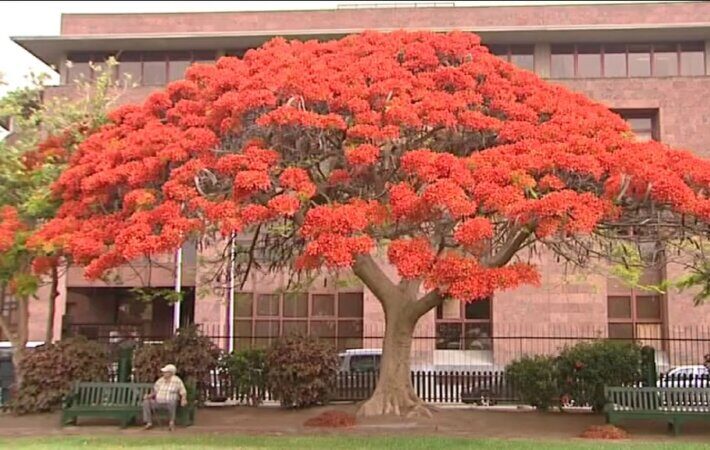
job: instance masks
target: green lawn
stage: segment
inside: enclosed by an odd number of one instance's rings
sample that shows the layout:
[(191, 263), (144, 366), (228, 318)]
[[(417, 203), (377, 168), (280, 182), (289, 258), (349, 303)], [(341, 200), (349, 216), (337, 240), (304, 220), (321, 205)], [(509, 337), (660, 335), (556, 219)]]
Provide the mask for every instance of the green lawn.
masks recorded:
[(649, 450), (658, 449), (708, 449), (710, 445), (689, 443), (680, 441), (661, 443), (639, 442), (610, 443), (595, 441), (580, 441), (478, 440), (458, 438), (424, 437), (368, 437), (350, 436), (318, 437), (288, 437), (204, 435), (181, 435), (179, 436), (126, 436), (30, 438), (0, 439), (0, 448), (15, 449), (114, 449), (131, 448), (170, 449), (182, 448), (201, 449), (223, 448), (244, 449), (287, 449), (291, 450), (310, 449), (450, 449), (580, 449), (598, 450), (604, 448)]

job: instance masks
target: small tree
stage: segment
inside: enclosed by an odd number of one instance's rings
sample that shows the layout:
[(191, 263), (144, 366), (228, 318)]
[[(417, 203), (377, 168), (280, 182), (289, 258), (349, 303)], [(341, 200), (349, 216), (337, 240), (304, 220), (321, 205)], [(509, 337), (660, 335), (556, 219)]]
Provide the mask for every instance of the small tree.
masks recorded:
[[(12, 90), (0, 100), (0, 117), (12, 122), (12, 134), (0, 143), (0, 304), (17, 301), (17, 324), (13, 327), (5, 316), (0, 315), (0, 330), (13, 346), (13, 357), (17, 385), (24, 380), (20, 364), (28, 338), (29, 303), (43, 283), (49, 283), (49, 311), (45, 339), (47, 343), (52, 343), (56, 300), (63, 254), (61, 247), (40, 239), (32, 238), (32, 234), (38, 227), (57, 214), (60, 203), (51, 193), (51, 185), (66, 166), (85, 135), (98, 129), (107, 122), (106, 112), (120, 92), (120, 85), (112, 78), (110, 70), (98, 74), (94, 81), (78, 80), (75, 99), (71, 100), (64, 98), (46, 98), (46, 76), (31, 76), (31, 86)], [(106, 67), (115, 67), (116, 61), (109, 60)]]
[[(382, 304), (386, 322), (382, 361), (376, 390), (359, 410), (365, 415), (427, 411), (410, 383), (410, 355), (413, 331), (420, 317), (449, 298), (470, 302), (525, 283), (538, 284), (540, 275), (527, 257), (542, 249), (571, 264), (584, 265), (597, 256), (628, 266), (659, 264), (661, 252), (651, 251), (659, 240), (666, 247), (665, 258), (681, 254), (690, 271), (700, 267), (705, 257), (692, 249), (703, 248), (710, 214), (710, 162), (655, 142), (637, 143), (624, 120), (603, 106), (494, 57), (473, 33), (367, 33), (327, 42), (274, 40), (241, 58), (221, 58), (216, 65), (193, 65), (183, 79), (152, 95), (141, 105), (125, 105), (110, 114), (111, 123), (82, 142), (79, 154), (53, 187), (63, 201), (60, 217), (47, 225), (39, 237), (70, 252), (92, 278), (141, 256), (171, 251), (191, 236), (220, 237), (231, 247), (235, 234), (251, 235), (250, 246), (235, 246), (240, 257), (226, 275), (244, 280), (249, 270), (284, 271), (307, 278), (319, 271), (352, 271)], [(388, 276), (384, 265), (394, 264), (399, 276)]]

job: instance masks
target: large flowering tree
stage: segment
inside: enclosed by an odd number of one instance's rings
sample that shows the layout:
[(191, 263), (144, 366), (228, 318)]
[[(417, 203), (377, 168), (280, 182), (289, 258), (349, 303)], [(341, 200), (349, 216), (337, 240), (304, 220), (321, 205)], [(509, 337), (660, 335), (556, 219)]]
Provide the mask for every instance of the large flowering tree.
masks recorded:
[[(703, 232), (697, 224), (710, 220), (710, 201), (704, 197), (710, 182), (710, 164), (688, 152), (672, 150), (659, 143), (636, 143), (623, 120), (602, 106), (558, 86), (552, 85), (491, 55), (474, 34), (367, 33), (327, 42), (274, 40), (240, 58), (225, 57), (213, 65), (192, 66), (183, 81), (174, 82), (139, 105), (122, 106), (110, 115), (111, 122), (84, 141), (53, 189), (63, 202), (58, 216), (34, 239), (60, 247), (86, 266), (86, 276), (95, 277), (139, 257), (172, 251), (190, 236), (249, 234), (252, 238), (241, 272), (255, 268), (254, 248), (265, 250), (269, 269), (290, 271), (351, 270), (381, 302), (386, 318), (383, 359), (376, 391), (361, 407), (362, 414), (402, 413), (423, 407), (410, 382), (410, 345), (417, 319), (448, 298), (469, 302), (524, 283), (538, 283), (537, 269), (520, 257), (522, 249), (540, 245), (580, 265), (593, 255), (620, 255), (608, 242), (640, 235), (627, 230), (642, 227), (646, 235), (670, 245)], [(394, 264), (400, 277), (393, 279), (382, 268)]]

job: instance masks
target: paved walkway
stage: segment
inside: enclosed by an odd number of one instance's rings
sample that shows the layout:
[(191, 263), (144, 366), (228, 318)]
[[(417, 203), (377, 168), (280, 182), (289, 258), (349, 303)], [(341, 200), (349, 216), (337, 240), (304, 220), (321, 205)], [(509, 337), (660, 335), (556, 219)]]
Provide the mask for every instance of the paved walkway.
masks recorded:
[[(176, 429), (175, 434), (238, 434), (285, 435), (347, 433), (369, 435), (420, 434), (471, 437), (564, 439), (576, 438), (589, 426), (604, 423), (603, 417), (585, 412), (553, 412), (543, 413), (531, 410), (463, 408), (439, 408), (430, 419), (407, 420), (392, 417), (363, 419), (353, 429), (315, 429), (302, 426), (307, 419), (327, 410), (334, 409), (354, 413), (356, 406), (348, 404), (298, 410), (287, 410), (276, 407), (264, 406), (257, 408), (241, 406), (212, 407), (199, 409), (194, 427)], [(35, 436), (112, 434), (129, 435), (145, 433), (168, 433), (162, 428), (145, 432), (138, 426), (122, 430), (112, 423), (85, 419), (80, 426), (59, 427), (59, 414), (43, 414), (17, 417), (9, 414), (0, 416), (0, 436)], [(638, 422), (625, 427), (633, 440), (673, 440), (664, 423)], [(678, 440), (710, 443), (710, 427), (703, 422), (684, 426), (683, 435)]]

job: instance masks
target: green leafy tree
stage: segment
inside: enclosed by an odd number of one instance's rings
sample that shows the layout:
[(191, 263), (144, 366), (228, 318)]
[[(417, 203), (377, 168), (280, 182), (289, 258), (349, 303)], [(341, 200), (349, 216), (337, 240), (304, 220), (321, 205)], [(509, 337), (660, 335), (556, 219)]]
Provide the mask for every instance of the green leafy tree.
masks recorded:
[[(65, 262), (59, 252), (51, 246), (30, 238), (35, 229), (56, 215), (60, 203), (52, 195), (50, 187), (68, 163), (70, 157), (86, 135), (107, 122), (106, 112), (120, 95), (125, 84), (113, 79), (112, 70), (101, 70), (96, 66), (96, 75), (92, 81), (78, 79), (71, 99), (52, 95), (47, 85), (48, 75), (29, 74), (29, 86), (13, 89), (0, 99), (0, 121), (10, 133), (0, 143), (0, 303), (17, 302), (17, 324), (10, 323), (8, 317), (0, 316), (0, 331), (11, 342), (18, 385), (23, 381), (19, 364), (28, 340), (29, 301), (38, 295), (39, 287), (49, 283), (49, 312), (45, 340), (53, 342), (53, 327), (60, 269)], [(111, 58), (102, 67), (113, 68), (118, 63)]]

